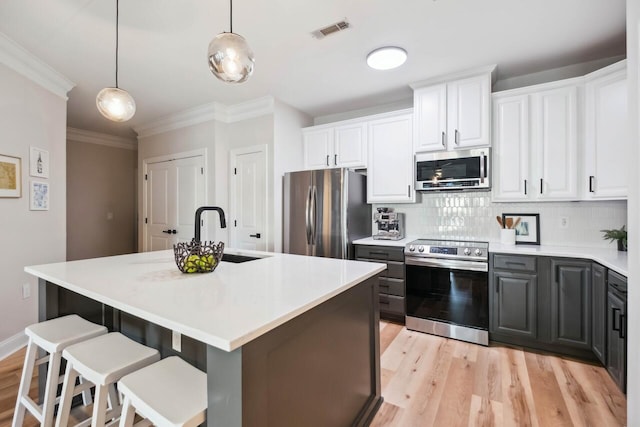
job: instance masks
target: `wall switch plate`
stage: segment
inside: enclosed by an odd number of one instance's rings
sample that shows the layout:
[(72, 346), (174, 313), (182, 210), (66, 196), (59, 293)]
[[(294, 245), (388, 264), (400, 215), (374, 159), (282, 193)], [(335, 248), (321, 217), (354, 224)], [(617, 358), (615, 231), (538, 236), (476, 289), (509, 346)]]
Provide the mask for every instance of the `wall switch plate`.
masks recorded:
[(567, 217), (560, 217), (560, 228), (567, 229), (569, 225), (569, 218)]
[(24, 283), (22, 286), (22, 298), (25, 299), (29, 298), (31, 296), (31, 292), (30, 283)]
[(181, 335), (180, 333), (176, 331), (172, 331), (172, 349), (178, 352), (181, 352)]

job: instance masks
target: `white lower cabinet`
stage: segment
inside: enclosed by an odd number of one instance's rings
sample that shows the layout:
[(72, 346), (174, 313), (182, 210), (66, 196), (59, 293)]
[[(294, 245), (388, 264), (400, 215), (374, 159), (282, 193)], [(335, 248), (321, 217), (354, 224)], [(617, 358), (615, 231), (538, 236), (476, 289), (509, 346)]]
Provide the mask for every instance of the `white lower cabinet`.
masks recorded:
[(575, 79), (497, 93), (493, 93), (493, 201), (521, 201), (576, 200), (578, 196), (577, 174), (578, 170), (577, 143), (577, 89), (579, 82)]
[(412, 131), (412, 112), (405, 112), (396, 116), (387, 117), (369, 121), (367, 128), (368, 138), (367, 203), (410, 203), (415, 202), (414, 173)]
[(626, 61), (622, 61), (586, 76), (585, 89), (585, 162), (584, 173), (581, 179), (584, 199), (627, 199), (627, 169), (628, 147), (629, 143), (627, 102), (628, 98), (628, 89), (626, 77)]

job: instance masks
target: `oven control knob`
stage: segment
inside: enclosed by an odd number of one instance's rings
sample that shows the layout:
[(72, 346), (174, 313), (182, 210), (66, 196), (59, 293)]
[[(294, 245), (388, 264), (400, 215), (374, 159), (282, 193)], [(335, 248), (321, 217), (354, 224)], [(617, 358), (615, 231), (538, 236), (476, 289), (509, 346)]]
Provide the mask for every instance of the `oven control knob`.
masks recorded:
[(482, 251), (480, 249), (476, 249), (474, 253), (475, 253), (475, 256), (480, 256), (482, 255)]
[(420, 252), (424, 252), (424, 246), (420, 245), (418, 248), (419, 253)]
[(415, 246), (411, 245), (409, 247), (409, 251), (412, 252), (416, 251), (415, 250)]
[(465, 248), (463, 252), (464, 252), (464, 255), (469, 256), (471, 254), (471, 250), (469, 248)]

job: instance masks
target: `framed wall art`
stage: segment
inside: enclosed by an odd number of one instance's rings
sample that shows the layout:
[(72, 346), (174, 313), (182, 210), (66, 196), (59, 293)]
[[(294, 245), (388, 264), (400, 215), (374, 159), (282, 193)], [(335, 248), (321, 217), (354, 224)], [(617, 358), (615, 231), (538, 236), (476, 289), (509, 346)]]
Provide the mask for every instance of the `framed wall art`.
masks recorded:
[(521, 244), (540, 245), (540, 218), (539, 214), (523, 213), (524, 214), (508, 213), (503, 213), (502, 218), (503, 224), (505, 224), (507, 218), (511, 218), (513, 222), (518, 224), (514, 227), (516, 232), (516, 244)]
[(0, 197), (5, 198), (20, 198), (22, 190), (21, 186), (22, 178), (21, 159), (16, 157), (0, 155)]
[(42, 178), (49, 178), (49, 167), (50, 163), (49, 158), (49, 152), (45, 150), (31, 146), (30, 151), (30, 176)]
[(49, 183), (45, 182), (37, 181), (30, 181), (30, 210), (39, 211), (45, 211), (49, 210)]

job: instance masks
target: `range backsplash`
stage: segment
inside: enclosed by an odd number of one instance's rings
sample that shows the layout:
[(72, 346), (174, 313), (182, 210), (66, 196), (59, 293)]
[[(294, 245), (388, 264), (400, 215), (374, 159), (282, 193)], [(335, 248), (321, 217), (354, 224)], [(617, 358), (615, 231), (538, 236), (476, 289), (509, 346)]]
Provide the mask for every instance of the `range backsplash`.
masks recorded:
[[(542, 245), (568, 246), (605, 247), (616, 248), (615, 243), (610, 243), (602, 239), (601, 229), (619, 228), (627, 222), (627, 201), (511, 203), (491, 203), (491, 192), (465, 192), (463, 193), (423, 193), (418, 195), (419, 201), (413, 204), (374, 204), (373, 208), (384, 206), (392, 207), (397, 212), (405, 212), (406, 222), (406, 235), (424, 238), (432, 238), (491, 241), (500, 241), (499, 227), (495, 217), (504, 213), (540, 213), (540, 241)], [(562, 217), (567, 218), (567, 227), (562, 229), (561, 222)]]

